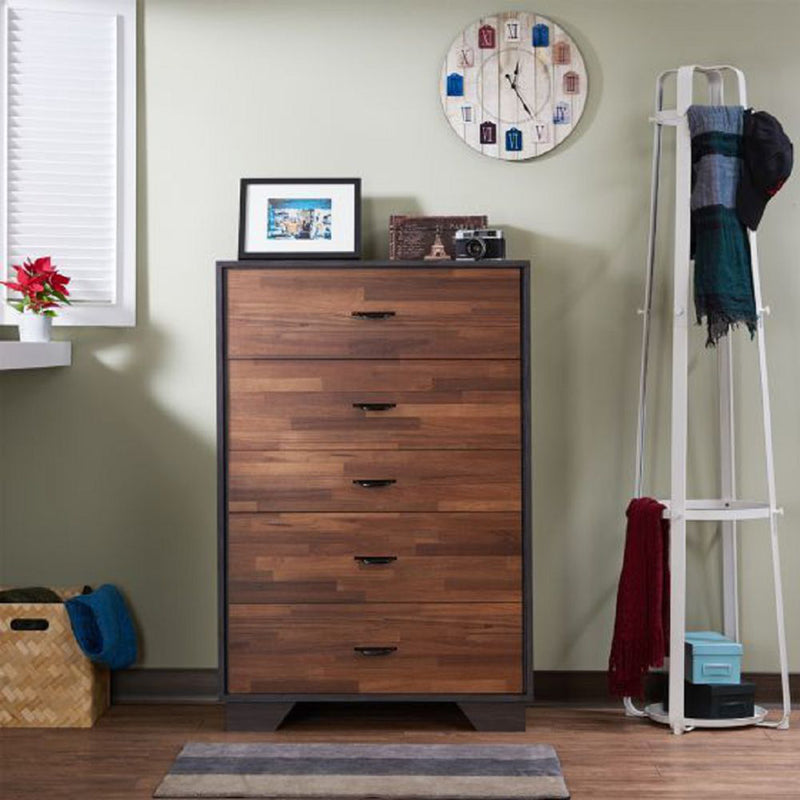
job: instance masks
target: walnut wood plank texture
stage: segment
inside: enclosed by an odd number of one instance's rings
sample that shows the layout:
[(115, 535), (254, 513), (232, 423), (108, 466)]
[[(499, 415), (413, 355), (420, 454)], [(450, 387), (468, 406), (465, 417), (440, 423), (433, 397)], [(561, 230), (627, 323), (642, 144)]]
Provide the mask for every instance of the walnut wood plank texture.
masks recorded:
[[(519, 511), (521, 503), (520, 454), (515, 451), (295, 451), (289, 452), (234, 451), (229, 454), (229, 512), (295, 511)], [(394, 481), (387, 485), (362, 486), (359, 481)]]
[(409, 604), (386, 604), (230, 605), (228, 611), (228, 691), (235, 693), (467, 693), (513, 693), (522, 691), (522, 616), (520, 603), (443, 603)]
[(797, 799), (800, 795), (800, 712), (793, 712), (792, 727), (786, 731), (751, 728), (728, 731), (695, 731), (682, 737), (673, 737), (665, 728), (625, 717), (621, 710), (539, 706), (529, 709), (525, 733), (476, 733), (452, 704), (408, 705), (299, 705), (281, 729), (273, 734), (225, 732), (221, 705), (186, 706), (115, 706), (91, 729), (0, 729), (0, 797), (9, 800), (148, 800), (185, 742), (254, 742), (495, 743), (551, 743), (558, 752), (572, 800), (758, 800), (762, 798)]
[(282, 265), (253, 268), (231, 264), (222, 268), (223, 377), (224, 474), (228, 505), (225, 535), (226, 690), (230, 705), (244, 696), (271, 693), (290, 703), (294, 694), (509, 694), (524, 697), (522, 490), (525, 353), (520, 350), (526, 265), (470, 268), (422, 264), (395, 267)]
[[(228, 356), (232, 358), (516, 358), (520, 355), (520, 271), (516, 269), (489, 269), (405, 268), (391, 269), (365, 269), (227, 270)], [(364, 317), (364, 313), (386, 312), (385, 318)]]
[(520, 366), (517, 361), (331, 360), (286, 361), (234, 360), (229, 363), (229, 445), (232, 450), (245, 449), (276, 450), (341, 448), (356, 449), (520, 449)]
[[(403, 513), (321, 514), (231, 514), (228, 535), (228, 598), (231, 603), (401, 602), (519, 602), (521, 598), (521, 523), (519, 513)], [(382, 564), (374, 559), (394, 559)]]

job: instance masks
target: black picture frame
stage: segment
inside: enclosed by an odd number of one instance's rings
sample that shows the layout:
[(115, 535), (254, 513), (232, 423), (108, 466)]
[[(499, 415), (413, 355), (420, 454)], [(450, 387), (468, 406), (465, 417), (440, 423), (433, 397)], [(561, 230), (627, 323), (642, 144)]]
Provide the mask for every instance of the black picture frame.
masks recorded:
[[(238, 256), (239, 260), (332, 259), (359, 259), (361, 255), (361, 178), (241, 178), (240, 185), (238, 247)], [(310, 240), (303, 239), (289, 240), (298, 243), (280, 250), (247, 250), (247, 233), (248, 205), (250, 186), (273, 185), (277, 187), (289, 185), (327, 186), (351, 186), (353, 191), (353, 206), (352, 215), (353, 233), (352, 238), (353, 248), (332, 250), (303, 249), (302, 243)]]

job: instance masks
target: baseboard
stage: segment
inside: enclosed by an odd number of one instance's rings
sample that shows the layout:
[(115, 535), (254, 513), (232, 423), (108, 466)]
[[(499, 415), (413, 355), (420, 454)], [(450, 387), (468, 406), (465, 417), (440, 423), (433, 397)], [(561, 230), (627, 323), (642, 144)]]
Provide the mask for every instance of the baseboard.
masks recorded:
[(139, 668), (112, 672), (111, 693), (112, 703), (213, 703), (218, 701), (218, 672), (215, 668), (177, 669)]
[[(142, 668), (114, 672), (112, 678), (112, 703), (212, 703), (218, 700), (218, 673), (216, 669), (163, 669)], [(615, 701), (608, 693), (607, 674), (603, 671), (536, 670), (533, 684), (536, 703), (607, 704)], [(742, 679), (756, 683), (758, 702), (768, 704), (781, 702), (779, 674), (759, 672), (744, 674)], [(654, 673), (648, 677), (646, 692), (647, 698), (657, 700), (663, 697), (664, 674)], [(796, 702), (800, 697), (800, 673), (792, 673), (790, 677), (791, 693)]]
[[(606, 704), (618, 701), (609, 694), (607, 673), (603, 671), (560, 671), (535, 670), (533, 685), (536, 702), (579, 704)], [(742, 680), (756, 683), (756, 696), (759, 703), (774, 704), (782, 702), (779, 673), (752, 672), (742, 674)], [(645, 684), (645, 697), (650, 702), (663, 700), (666, 673), (650, 673)], [(796, 703), (800, 698), (800, 673), (791, 673), (790, 678), (790, 693)]]

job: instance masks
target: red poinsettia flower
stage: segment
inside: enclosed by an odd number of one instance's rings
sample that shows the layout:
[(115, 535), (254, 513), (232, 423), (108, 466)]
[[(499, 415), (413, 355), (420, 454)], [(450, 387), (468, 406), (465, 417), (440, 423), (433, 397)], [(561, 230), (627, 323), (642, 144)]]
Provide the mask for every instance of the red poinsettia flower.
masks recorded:
[(56, 268), (52, 265), (50, 256), (46, 257), (42, 257), (37, 259), (31, 263), (30, 258), (27, 263), (31, 266), (33, 271), (39, 273), (50, 273), (56, 271)]
[(30, 294), (37, 293), (44, 291), (44, 284), (40, 275), (31, 272), (22, 267), (15, 266), (14, 268), (17, 272), (17, 279), (22, 288), (21, 292)]
[(32, 260), (28, 257), (23, 265), (12, 265), (17, 277), (17, 281), (0, 281), (1, 284), (22, 295), (21, 299), (9, 298), (8, 302), (21, 313), (28, 310), (33, 313), (54, 316), (56, 309), (63, 303), (69, 304), (67, 285), (70, 281), (69, 277), (62, 275), (52, 263), (52, 259), (48, 256)]
[(50, 277), (49, 281), (55, 290), (68, 297), (69, 292), (66, 286), (70, 281), (70, 278), (54, 271)]

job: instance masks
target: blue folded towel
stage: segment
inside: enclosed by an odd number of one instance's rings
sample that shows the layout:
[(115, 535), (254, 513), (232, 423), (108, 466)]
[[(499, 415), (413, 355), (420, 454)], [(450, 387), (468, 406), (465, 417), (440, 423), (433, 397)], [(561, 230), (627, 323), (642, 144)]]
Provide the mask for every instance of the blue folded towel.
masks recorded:
[(113, 669), (127, 668), (137, 660), (137, 643), (135, 631), (123, 597), (115, 586), (106, 583), (90, 594), (80, 595), (66, 600), (65, 604), (76, 640), (87, 657), (92, 661), (104, 664)]

